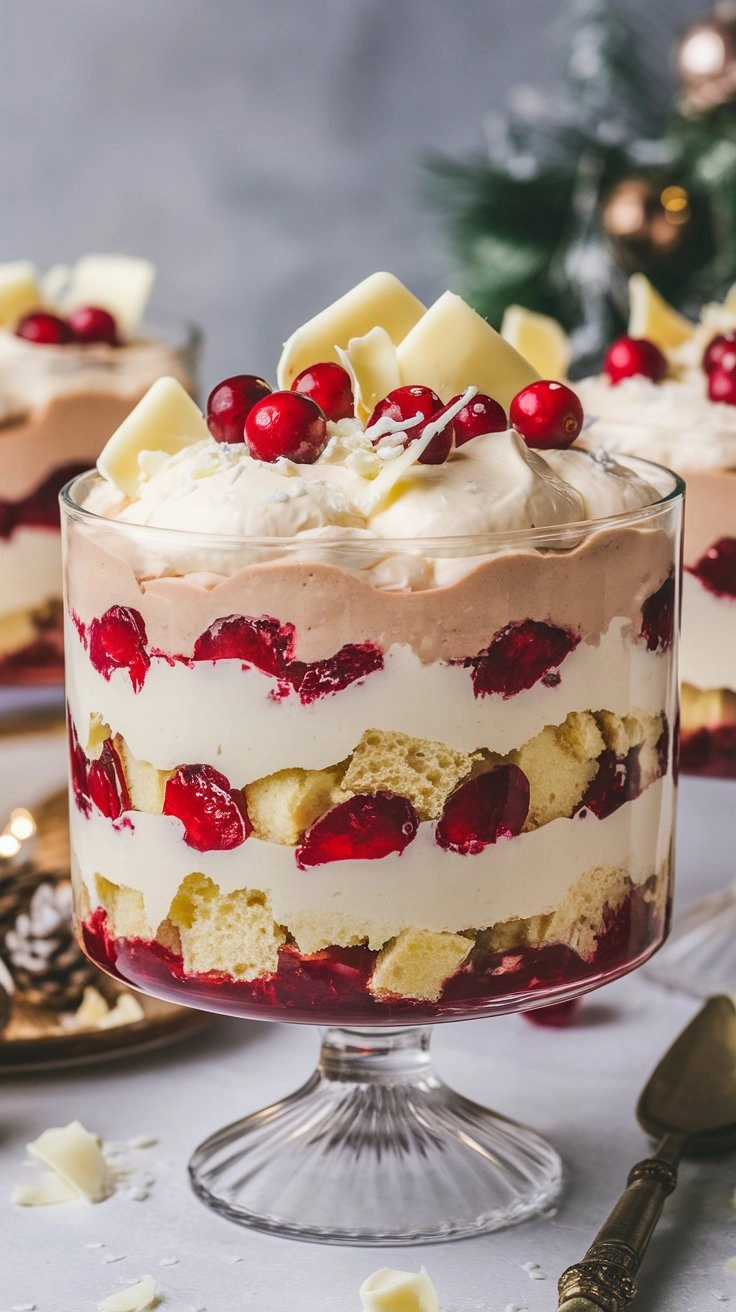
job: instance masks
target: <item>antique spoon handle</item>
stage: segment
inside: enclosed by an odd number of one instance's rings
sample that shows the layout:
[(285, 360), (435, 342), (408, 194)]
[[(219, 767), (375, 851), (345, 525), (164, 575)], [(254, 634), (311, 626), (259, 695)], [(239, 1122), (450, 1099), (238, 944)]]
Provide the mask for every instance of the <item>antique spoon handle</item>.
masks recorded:
[(634, 1299), (636, 1292), (636, 1276), (668, 1195), (674, 1190), (677, 1182), (677, 1170), (684, 1143), (683, 1136), (669, 1135), (663, 1139), (655, 1155), (636, 1164), (629, 1174), (626, 1188), (582, 1260), (567, 1269), (560, 1278), (558, 1312), (622, 1312)]

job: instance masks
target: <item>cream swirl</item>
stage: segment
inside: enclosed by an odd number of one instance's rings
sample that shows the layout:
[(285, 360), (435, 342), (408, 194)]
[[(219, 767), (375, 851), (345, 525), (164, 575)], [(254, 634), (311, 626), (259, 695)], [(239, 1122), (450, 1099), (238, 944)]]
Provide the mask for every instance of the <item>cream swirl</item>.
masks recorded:
[(638, 375), (613, 385), (605, 375), (578, 380), (575, 388), (591, 421), (580, 440), (588, 448), (602, 448), (613, 453), (634, 455), (661, 463), (682, 471), (736, 468), (736, 407), (711, 401), (707, 398), (704, 375), (699, 377), (673, 378), (657, 383)]
[(413, 464), (404, 469), (387, 496), (374, 509), (366, 508), (366, 494), (377, 474), (390, 469), (397, 447), (376, 452), (356, 421), (330, 425), (331, 439), (321, 457), (313, 464), (296, 465), (284, 458), (269, 464), (252, 458), (244, 445), (223, 445), (207, 438), (170, 456), (154, 452), (143, 458), (143, 476), (135, 501), (112, 493), (109, 484), (101, 483), (91, 491), (86, 508), (106, 517), (137, 525), (242, 538), (288, 538), (321, 530), (340, 529), (346, 538), (368, 535), (380, 538), (444, 538), (551, 526), (607, 516), (650, 504), (658, 498), (657, 490), (632, 471), (612, 462), (601, 464), (582, 451), (535, 452), (512, 430), (475, 438), (455, 451), (443, 465)]

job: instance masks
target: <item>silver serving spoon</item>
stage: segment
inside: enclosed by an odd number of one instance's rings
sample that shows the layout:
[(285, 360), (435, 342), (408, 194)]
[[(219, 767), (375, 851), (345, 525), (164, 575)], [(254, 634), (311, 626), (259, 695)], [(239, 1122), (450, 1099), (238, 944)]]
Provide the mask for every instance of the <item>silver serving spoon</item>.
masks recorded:
[(659, 1142), (656, 1153), (634, 1166), (628, 1177), (627, 1186), (582, 1261), (568, 1268), (560, 1279), (558, 1312), (622, 1312), (636, 1295), (635, 1279), (667, 1197), (676, 1187), (678, 1165), (683, 1154), (719, 1153), (736, 1146), (736, 1007), (730, 997), (718, 996), (710, 998), (662, 1059), (643, 1090), (637, 1108), (637, 1117), (644, 1130)]

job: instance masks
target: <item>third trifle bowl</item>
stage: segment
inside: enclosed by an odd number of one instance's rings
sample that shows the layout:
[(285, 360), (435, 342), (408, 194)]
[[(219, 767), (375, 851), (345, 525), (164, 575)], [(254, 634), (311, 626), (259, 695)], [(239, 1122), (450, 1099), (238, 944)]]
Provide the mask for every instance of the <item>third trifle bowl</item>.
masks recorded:
[[(560, 1159), (538, 1135), (454, 1093), (435, 1076), (428, 1053), (431, 1025), (558, 1003), (621, 975), (651, 956), (665, 936), (671, 885), (677, 685), (675, 662), (682, 485), (668, 470), (631, 459), (619, 465), (570, 449), (547, 411), (547, 441), (522, 417), (526, 435), (491, 415), (491, 386), (513, 410), (526, 365), (459, 301), (464, 324), (487, 343), (494, 378), (464, 353), (439, 387), (431, 388), (431, 362), (372, 408), (356, 401), (361, 376), (317, 342), (313, 374), (325, 387), (275, 391), (250, 375), (228, 380), (227, 406), (210, 397), (208, 426), (177, 384), (157, 384), (90, 472), (63, 493), (73, 868), (79, 937), (94, 962), (135, 988), (215, 1012), (322, 1026), (319, 1069), (301, 1090), (207, 1138), (189, 1163), (193, 1188), (206, 1203), (235, 1221), (288, 1236), (337, 1242), (393, 1244), (453, 1238), (499, 1228), (548, 1207), (560, 1187)], [(329, 326), (340, 349), (346, 315)]]

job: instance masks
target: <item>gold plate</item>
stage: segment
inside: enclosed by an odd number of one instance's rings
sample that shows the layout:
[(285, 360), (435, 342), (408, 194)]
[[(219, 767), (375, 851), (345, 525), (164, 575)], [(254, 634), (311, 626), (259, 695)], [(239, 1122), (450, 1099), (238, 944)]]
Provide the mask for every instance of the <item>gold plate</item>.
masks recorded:
[[(104, 1030), (50, 1031), (43, 1029), (43, 1009), (34, 1008), (34, 1022), (13, 1021), (0, 1040), (0, 1077), (111, 1060), (121, 1056), (133, 1055), (180, 1040), (198, 1031), (211, 1021), (208, 1014), (168, 1003), (139, 994), (135, 994), (144, 1012), (142, 1020)], [(29, 1031), (37, 1024), (39, 1030), (34, 1034)]]

